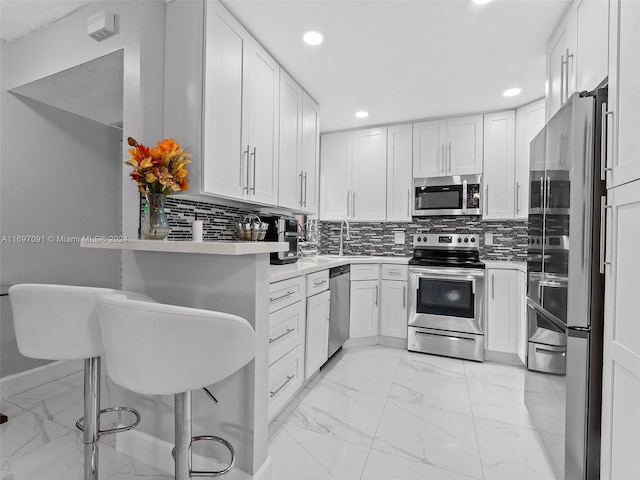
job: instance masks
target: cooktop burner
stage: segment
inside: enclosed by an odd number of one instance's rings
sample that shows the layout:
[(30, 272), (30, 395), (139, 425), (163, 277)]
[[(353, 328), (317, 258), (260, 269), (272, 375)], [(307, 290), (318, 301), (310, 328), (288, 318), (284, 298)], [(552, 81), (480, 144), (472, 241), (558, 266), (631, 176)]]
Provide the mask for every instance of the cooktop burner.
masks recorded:
[(484, 264), (479, 260), (479, 235), (475, 234), (448, 234), (450, 233), (433, 234), (419, 233), (413, 236), (414, 255), (409, 261), (409, 265), (428, 266), (435, 266), (469, 268), (485, 268)]

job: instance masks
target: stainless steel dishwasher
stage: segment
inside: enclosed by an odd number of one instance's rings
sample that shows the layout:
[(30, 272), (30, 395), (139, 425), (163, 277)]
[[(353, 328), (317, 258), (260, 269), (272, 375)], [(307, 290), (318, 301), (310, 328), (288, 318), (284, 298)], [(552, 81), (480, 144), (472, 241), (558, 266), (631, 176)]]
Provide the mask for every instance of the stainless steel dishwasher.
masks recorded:
[(342, 266), (331, 268), (329, 273), (330, 279), (330, 308), (329, 329), (328, 352), (329, 358), (338, 351), (349, 337), (350, 323), (350, 265)]

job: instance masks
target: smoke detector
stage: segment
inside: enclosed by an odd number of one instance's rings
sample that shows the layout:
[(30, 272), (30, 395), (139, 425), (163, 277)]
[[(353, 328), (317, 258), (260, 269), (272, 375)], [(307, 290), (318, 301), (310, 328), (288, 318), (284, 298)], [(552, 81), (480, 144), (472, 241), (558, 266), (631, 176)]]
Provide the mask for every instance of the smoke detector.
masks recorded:
[(96, 41), (101, 41), (115, 34), (115, 14), (104, 10), (87, 18), (87, 34)]

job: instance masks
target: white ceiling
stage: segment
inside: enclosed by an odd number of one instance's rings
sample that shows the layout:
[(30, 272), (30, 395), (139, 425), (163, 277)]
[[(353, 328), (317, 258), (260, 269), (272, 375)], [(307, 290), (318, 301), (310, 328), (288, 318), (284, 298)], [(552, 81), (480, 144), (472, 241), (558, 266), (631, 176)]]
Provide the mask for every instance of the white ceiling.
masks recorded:
[[(321, 104), (321, 131), (328, 131), (443, 116), (514, 108), (544, 96), (545, 62), (544, 45), (570, 0), (496, 0), (488, 5), (478, 6), (467, 0), (224, 0), (227, 7), (276, 59)], [(0, 0), (0, 38), (11, 41), (60, 19), (94, 0)], [(309, 47), (302, 42), (301, 35), (308, 29), (316, 29), (325, 33), (325, 43), (318, 47)], [(502, 96), (504, 89), (518, 86), (524, 90), (521, 95), (508, 99)], [(368, 110), (371, 114), (367, 119), (356, 119), (354, 113), (358, 110)]]

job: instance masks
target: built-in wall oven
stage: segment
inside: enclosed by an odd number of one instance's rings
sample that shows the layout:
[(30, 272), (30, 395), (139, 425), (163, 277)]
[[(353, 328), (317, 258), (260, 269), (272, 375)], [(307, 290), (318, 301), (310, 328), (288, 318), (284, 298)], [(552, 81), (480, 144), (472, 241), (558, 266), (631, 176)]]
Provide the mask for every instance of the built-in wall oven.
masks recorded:
[(414, 237), (414, 255), (409, 264), (409, 292), (408, 350), (418, 352), (435, 354), (480, 361), (484, 360), (484, 309), (483, 305), (485, 268), (479, 260), (479, 237), (475, 234), (460, 235), (447, 233), (437, 234), (417, 233)]

